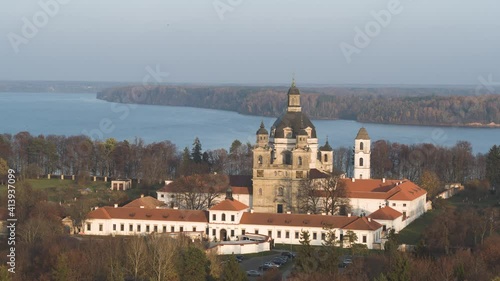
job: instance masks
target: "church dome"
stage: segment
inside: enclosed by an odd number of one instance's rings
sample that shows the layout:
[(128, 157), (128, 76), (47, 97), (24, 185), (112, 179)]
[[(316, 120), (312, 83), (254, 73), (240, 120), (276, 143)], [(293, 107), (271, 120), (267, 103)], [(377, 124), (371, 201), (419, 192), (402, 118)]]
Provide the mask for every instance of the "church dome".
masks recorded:
[(367, 131), (363, 126), (358, 132), (358, 133), (355, 139), (360, 140), (370, 140), (370, 138)]
[(333, 151), (332, 147), (329, 144), (328, 139), (325, 144), (325, 145), (320, 147), (320, 151)]
[(258, 135), (267, 135), (268, 133), (268, 131), (266, 130), (263, 122), (262, 121), (259, 129), (256, 133)]
[[(287, 111), (280, 116), (274, 123), (271, 129), (270, 137), (279, 138), (294, 138), (298, 135), (301, 135), (301, 130), (309, 128), (311, 129), (310, 138), (316, 138), (316, 132), (315, 127), (307, 116), (302, 112), (300, 104), (300, 93), (299, 89), (295, 85), (295, 81), (293, 81), (291, 86), (288, 91), (288, 106)], [(286, 130), (286, 128), (290, 128)]]
[(305, 136), (303, 135), (307, 136), (308, 134), (306, 130), (305, 129), (301, 129), (298, 134), (298, 135)]
[(278, 138), (288, 138), (285, 135), (285, 128), (291, 128), (291, 136), (287, 136), (290, 138), (295, 138), (303, 129), (308, 127), (311, 128), (311, 138), (316, 138), (316, 132), (315, 127), (307, 116), (301, 112), (286, 112), (280, 116), (274, 123), (272, 127), (274, 131), (274, 137), (271, 133), (271, 137)]

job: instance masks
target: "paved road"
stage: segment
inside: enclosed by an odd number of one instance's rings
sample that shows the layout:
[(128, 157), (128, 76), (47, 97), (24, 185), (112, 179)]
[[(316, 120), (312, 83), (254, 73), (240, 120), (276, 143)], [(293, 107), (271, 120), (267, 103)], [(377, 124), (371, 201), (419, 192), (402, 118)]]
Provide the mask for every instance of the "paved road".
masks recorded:
[[(277, 257), (281, 255), (281, 253), (271, 255), (249, 258), (245, 258), (241, 264), (240, 262), (240, 267), (245, 271), (253, 269), (258, 271), (259, 266), (268, 261), (270, 261)], [(257, 277), (249, 277), (249, 280), (252, 281), (257, 279)], [(287, 265), (291, 263), (290, 259), (287, 263)]]

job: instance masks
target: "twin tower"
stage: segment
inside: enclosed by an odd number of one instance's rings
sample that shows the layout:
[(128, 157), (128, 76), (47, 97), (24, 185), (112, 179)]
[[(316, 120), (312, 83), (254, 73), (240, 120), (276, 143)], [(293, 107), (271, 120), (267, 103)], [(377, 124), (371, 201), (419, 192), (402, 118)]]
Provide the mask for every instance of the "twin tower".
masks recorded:
[[(300, 92), (293, 81), (288, 91), (288, 104), (287, 109), (274, 123), (268, 132), (262, 122), (257, 133), (257, 143), (253, 151), (253, 209), (257, 212), (280, 213), (289, 212), (298, 213), (297, 195), (300, 187), (307, 183), (308, 179), (333, 172), (333, 150), (327, 141), (323, 146), (319, 146), (315, 127), (307, 116), (302, 112), (300, 100)], [(370, 179), (370, 139), (366, 130), (361, 127), (355, 140), (354, 161), (354, 178), (359, 179)]]

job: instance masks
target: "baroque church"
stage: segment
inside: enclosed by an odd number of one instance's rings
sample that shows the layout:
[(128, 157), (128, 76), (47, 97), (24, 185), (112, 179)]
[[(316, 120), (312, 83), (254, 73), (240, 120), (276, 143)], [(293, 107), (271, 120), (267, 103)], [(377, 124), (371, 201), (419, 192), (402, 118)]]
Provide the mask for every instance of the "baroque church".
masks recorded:
[[(288, 101), (286, 110), (274, 123), (268, 132), (262, 122), (256, 134), (256, 145), (253, 151), (253, 208), (256, 212), (277, 213), (298, 213), (298, 205), (297, 198), (300, 187), (308, 180), (319, 174), (327, 175), (333, 173), (333, 150), (327, 141), (323, 146), (319, 146), (315, 127), (308, 117), (302, 110), (300, 92), (293, 81), (288, 91)], [(354, 155), (355, 159), (354, 177), (361, 179), (370, 179), (370, 138), (365, 128), (361, 128), (356, 137)]]

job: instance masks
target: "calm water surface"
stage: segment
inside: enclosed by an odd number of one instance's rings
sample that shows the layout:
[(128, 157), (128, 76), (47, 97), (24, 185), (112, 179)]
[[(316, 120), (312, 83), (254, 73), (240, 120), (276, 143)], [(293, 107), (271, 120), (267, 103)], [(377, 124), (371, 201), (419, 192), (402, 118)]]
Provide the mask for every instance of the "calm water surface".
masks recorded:
[[(199, 137), (204, 149), (229, 148), (232, 141), (238, 139), (243, 142), (249, 141), (254, 143), (256, 133), (262, 119), (268, 130), (276, 118), (241, 115), (233, 112), (185, 107), (155, 106), (149, 105), (129, 105), (105, 102), (95, 98), (95, 94), (24, 93), (0, 93), (0, 133), (8, 133), (15, 134), (21, 131), (27, 131), (34, 135), (42, 134), (71, 135), (83, 134), (102, 139), (113, 137), (117, 139), (133, 141), (138, 136), (148, 143), (156, 141), (170, 140), (180, 148), (191, 145), (195, 137)], [(358, 130), (363, 126), (367, 128), (372, 140), (384, 139), (394, 142), (409, 144), (426, 142), (446, 146), (451, 146), (461, 139), (471, 143), (475, 152), (486, 153), (493, 144), (500, 144), (500, 129), (476, 128), (442, 127), (366, 124), (353, 121), (337, 120), (315, 120), (314, 122), (321, 144), (328, 137), (332, 146), (351, 146)]]

